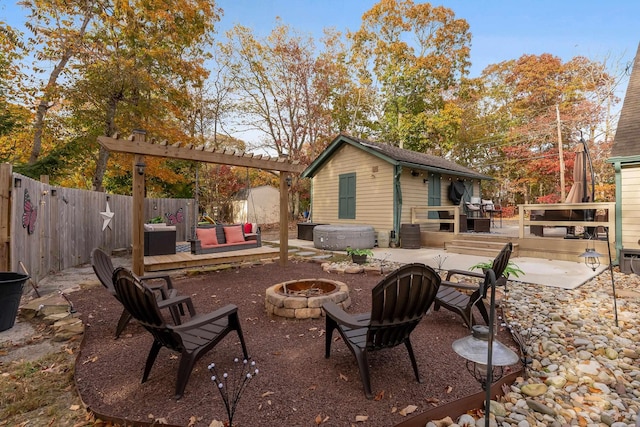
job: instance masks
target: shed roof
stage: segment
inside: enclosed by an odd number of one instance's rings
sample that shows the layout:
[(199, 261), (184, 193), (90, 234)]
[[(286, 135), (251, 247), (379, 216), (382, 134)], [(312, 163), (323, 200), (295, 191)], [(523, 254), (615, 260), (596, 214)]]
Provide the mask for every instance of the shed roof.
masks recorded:
[(627, 157), (640, 155), (640, 44), (639, 44), (626, 92), (615, 136), (611, 153), (612, 157)]
[(493, 178), (487, 175), (481, 174), (468, 168), (443, 158), (413, 151), (404, 149), (387, 144), (369, 141), (342, 134), (339, 134), (328, 146), (302, 173), (301, 177), (311, 177), (315, 176), (324, 163), (329, 160), (342, 145), (347, 144), (367, 152), (392, 164), (404, 166), (415, 169), (447, 174), (476, 179), (488, 180)]

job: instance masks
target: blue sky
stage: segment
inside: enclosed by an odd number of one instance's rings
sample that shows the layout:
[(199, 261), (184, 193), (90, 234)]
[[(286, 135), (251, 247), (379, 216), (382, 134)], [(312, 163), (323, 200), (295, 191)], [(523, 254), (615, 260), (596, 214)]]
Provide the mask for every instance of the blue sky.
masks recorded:
[[(487, 65), (518, 58), (524, 54), (536, 54), (549, 53), (560, 57), (565, 61), (579, 55), (599, 61), (608, 56), (613, 60), (619, 59), (624, 66), (633, 60), (640, 41), (640, 2), (636, 0), (583, 1), (549, 0), (510, 1), (506, 0), (446, 0), (433, 1), (431, 5), (442, 5), (453, 10), (456, 16), (468, 21), (472, 35), (471, 59), (472, 63), (471, 76), (476, 78)], [(218, 4), (225, 12), (219, 27), (222, 32), (237, 23), (252, 27), (257, 34), (266, 35), (273, 27), (277, 17), (298, 30), (320, 36), (324, 27), (333, 27), (341, 31), (359, 29), (362, 15), (377, 2), (368, 0), (219, 0)]]
[[(549, 53), (560, 57), (565, 61), (579, 54), (595, 60), (602, 60), (607, 56), (624, 66), (632, 61), (640, 41), (639, 23), (640, 11), (640, 2), (636, 0), (611, 0), (606, 2), (591, 0), (574, 1), (560, 0), (511, 1), (507, 0), (444, 0), (431, 2), (435, 5), (443, 5), (453, 10), (456, 16), (469, 22), (472, 35), (471, 58), (472, 62), (471, 77), (478, 76), (487, 65), (518, 58), (524, 54), (536, 54)], [(362, 14), (376, 4), (375, 0), (218, 0), (218, 4), (224, 11), (224, 15), (218, 27), (220, 34), (237, 23), (250, 27), (259, 35), (267, 35), (274, 26), (277, 18), (300, 31), (309, 33), (315, 37), (321, 37), (323, 28), (332, 27), (340, 31), (355, 30), (360, 26)], [(23, 9), (16, 5), (15, 1), (0, 0), (0, 20), (22, 29), (25, 18)]]

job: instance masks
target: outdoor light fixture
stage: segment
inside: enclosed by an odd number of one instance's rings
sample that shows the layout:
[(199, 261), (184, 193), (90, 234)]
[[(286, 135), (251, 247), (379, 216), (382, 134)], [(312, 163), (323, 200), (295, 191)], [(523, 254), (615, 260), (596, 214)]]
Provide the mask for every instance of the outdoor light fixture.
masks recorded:
[(290, 175), (286, 176), (285, 180), (288, 187), (291, 187), (292, 183), (292, 179)]
[[(472, 328), (472, 335), (456, 340), (452, 345), (454, 351), (461, 356), (466, 359), (466, 365), (467, 369), (481, 385), (484, 390), (491, 385), (487, 382), (489, 370), (488, 354), (489, 348), (489, 340), (490, 330), (488, 326), (480, 325), (474, 325)], [(517, 354), (508, 347), (496, 340), (493, 340), (492, 357), (491, 363), (492, 369), (492, 382), (499, 380), (504, 375), (504, 367), (515, 364), (520, 360)]]
[[(609, 269), (610, 273), (613, 296), (615, 326), (618, 327), (617, 302), (615, 284), (613, 268), (611, 251), (609, 239), (609, 227), (603, 227), (606, 235), (606, 242), (608, 251), (609, 263)], [(589, 267), (594, 271), (600, 266), (600, 262), (599, 258), (604, 255), (598, 253), (594, 248), (591, 249), (587, 248), (585, 253), (578, 256), (585, 259), (585, 264)]]
[(144, 175), (146, 166), (146, 164), (142, 161), (135, 163), (136, 172), (140, 175)]
[(581, 258), (584, 258), (584, 262), (586, 266), (590, 268), (594, 271), (601, 265), (599, 258), (603, 256), (594, 249), (596, 248), (586, 248), (585, 252), (578, 256)]
[[(456, 340), (452, 345), (453, 350), (467, 361), (467, 369), (480, 383), (485, 393), (485, 427), (490, 427), (490, 416), (491, 386), (494, 381), (502, 377), (505, 367), (515, 364), (521, 360), (517, 354), (505, 345), (494, 339), (495, 307), (495, 292), (496, 280), (494, 270), (488, 269), (485, 276), (485, 286), (490, 283), (491, 291), (489, 318), (489, 326), (477, 325), (472, 326), (472, 335)], [(494, 378), (494, 371), (497, 366), (496, 375)]]
[(22, 182), (21, 178), (16, 178), (18, 177), (14, 178), (14, 188), (21, 188)]

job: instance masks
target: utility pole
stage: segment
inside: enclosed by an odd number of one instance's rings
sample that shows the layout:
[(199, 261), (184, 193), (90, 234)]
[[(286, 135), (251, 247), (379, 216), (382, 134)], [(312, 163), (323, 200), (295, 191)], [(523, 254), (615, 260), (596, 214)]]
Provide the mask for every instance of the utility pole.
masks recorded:
[(558, 147), (559, 151), (560, 169), (560, 175), (561, 197), (561, 204), (566, 200), (565, 178), (565, 168), (563, 152), (563, 148), (561, 130), (560, 113), (558, 104), (556, 104), (557, 127)]

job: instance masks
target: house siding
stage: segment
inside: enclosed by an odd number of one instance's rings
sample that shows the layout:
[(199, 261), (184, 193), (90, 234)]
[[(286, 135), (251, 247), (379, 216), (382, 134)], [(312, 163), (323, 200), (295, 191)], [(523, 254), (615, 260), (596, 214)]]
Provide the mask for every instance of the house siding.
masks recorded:
[(622, 247), (626, 249), (636, 249), (640, 248), (640, 193), (637, 188), (640, 188), (640, 167), (636, 166), (628, 166), (621, 169), (621, 229), (625, 231), (622, 234)]
[[(377, 230), (393, 230), (393, 166), (387, 162), (352, 146), (346, 145), (338, 149), (313, 179), (312, 194), (312, 218), (315, 223), (336, 224), (350, 224), (371, 225)], [(356, 219), (338, 219), (338, 197), (339, 175), (348, 173), (356, 173)]]

